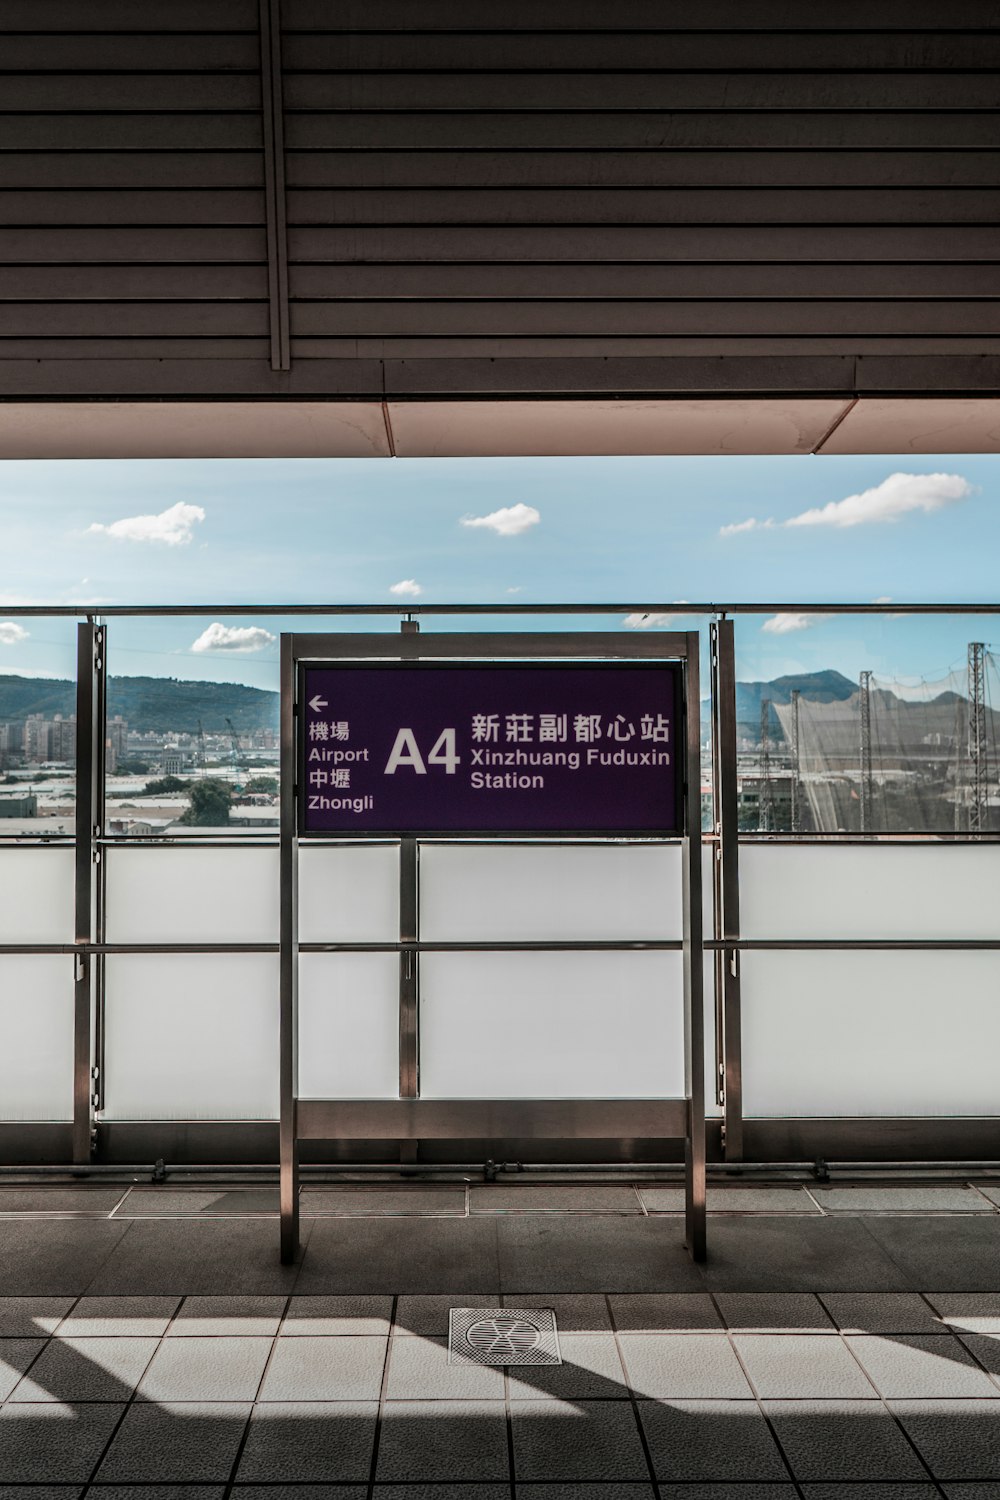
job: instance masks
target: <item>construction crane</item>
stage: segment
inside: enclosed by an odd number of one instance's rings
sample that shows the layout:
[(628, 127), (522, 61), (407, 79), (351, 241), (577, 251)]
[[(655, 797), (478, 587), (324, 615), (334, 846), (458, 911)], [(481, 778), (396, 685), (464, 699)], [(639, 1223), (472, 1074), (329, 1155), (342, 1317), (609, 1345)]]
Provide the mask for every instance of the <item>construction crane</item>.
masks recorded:
[(968, 805), (968, 832), (976, 836), (986, 831), (988, 819), (988, 781), (985, 685), (985, 667), (986, 645), (980, 641), (968, 644), (968, 751), (971, 783)]
[(231, 746), (231, 762), (234, 772), (234, 789), (238, 795), (243, 792), (243, 774), (247, 769), (242, 763), (242, 754), (238, 735), (231, 718), (226, 717), (225, 721), (230, 734)]
[(861, 833), (873, 832), (873, 784), (871, 718), (871, 685), (872, 671), (863, 669), (859, 675), (860, 733), (861, 789), (860, 814)]

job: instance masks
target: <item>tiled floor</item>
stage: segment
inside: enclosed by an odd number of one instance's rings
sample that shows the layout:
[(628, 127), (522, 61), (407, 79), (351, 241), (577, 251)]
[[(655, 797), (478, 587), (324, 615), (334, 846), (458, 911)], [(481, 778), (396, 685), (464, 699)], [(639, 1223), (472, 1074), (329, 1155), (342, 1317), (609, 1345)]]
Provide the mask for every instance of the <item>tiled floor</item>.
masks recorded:
[[(494, 1185), (389, 1183), (307, 1189), (300, 1264), (280, 1267), (271, 1189), (224, 1186), (0, 1186), (0, 1500), (223, 1500), (391, 1500), (794, 1500), (1000, 1500), (1000, 1195), (993, 1184), (721, 1187), (713, 1191), (707, 1265), (695, 1267), (684, 1253), (673, 1185), (505, 1182)], [(500, 1370), (448, 1364), (445, 1334), (451, 1305), (553, 1306), (565, 1362), (554, 1368)]]

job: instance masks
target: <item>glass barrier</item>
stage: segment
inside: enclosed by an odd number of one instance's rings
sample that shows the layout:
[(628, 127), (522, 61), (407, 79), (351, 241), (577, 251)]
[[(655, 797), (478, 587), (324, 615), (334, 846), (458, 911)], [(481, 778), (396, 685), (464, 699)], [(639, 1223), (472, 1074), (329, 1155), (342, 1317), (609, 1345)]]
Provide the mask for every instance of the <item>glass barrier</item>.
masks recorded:
[(105, 1120), (177, 1119), (273, 1119), (278, 1114), (278, 958), (272, 955), (109, 955), (106, 962)]
[(997, 1058), (1000, 1053), (1000, 952), (764, 952), (745, 952), (742, 967), (742, 1011), (744, 1110), (747, 1117), (997, 1115)]
[(684, 1094), (682, 958), (677, 952), (505, 953), (481, 954), (426, 953), (421, 960), (420, 1094), (434, 1098), (669, 1098)]
[(303, 1098), (397, 1098), (399, 1089), (399, 957), (391, 954), (302, 954), (299, 971), (299, 1095)]
[(1000, 938), (1000, 909), (997, 902), (996, 882), (999, 852), (993, 844), (950, 844), (826, 843), (747, 843), (740, 848), (740, 891), (742, 936), (747, 939), (804, 940), (922, 939), (983, 940)]
[(74, 969), (72, 956), (0, 955), (0, 1119), (7, 1121), (71, 1121), (73, 1106), (74, 1000)]
[(72, 846), (16, 847), (0, 844), (0, 944), (54, 944), (71, 943), (74, 939), (74, 904), (75, 856)]
[(114, 943), (257, 943), (278, 941), (279, 905), (279, 854), (277, 848), (115, 847), (105, 850), (107, 873), (107, 941)]
[(420, 849), (420, 932), (425, 941), (549, 940), (558, 941), (681, 939), (681, 847), (636, 844), (628, 846), (554, 845), (423, 844)]
[(743, 832), (800, 832), (804, 834), (963, 834), (1000, 831), (998, 732), (1000, 728), (1000, 685), (996, 656), (987, 639), (993, 627), (988, 617), (948, 615), (825, 615), (791, 612), (769, 616), (739, 615), (736, 619), (738, 776), (739, 820)]
[(5, 842), (20, 838), (73, 837), (75, 825), (76, 725), (76, 620), (56, 617), (5, 618), (0, 611), (0, 839)]
[(396, 942), (399, 936), (399, 845), (353, 845), (348, 846), (302, 845), (299, 852), (299, 938), (301, 942)]

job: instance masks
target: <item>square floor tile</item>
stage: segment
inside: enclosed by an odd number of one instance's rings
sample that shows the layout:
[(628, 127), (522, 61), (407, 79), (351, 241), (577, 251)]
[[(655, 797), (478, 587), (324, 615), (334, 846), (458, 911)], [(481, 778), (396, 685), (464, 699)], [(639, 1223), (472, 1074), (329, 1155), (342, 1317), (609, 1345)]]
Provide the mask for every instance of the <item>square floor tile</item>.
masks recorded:
[(383, 1408), (376, 1476), (380, 1481), (468, 1481), (507, 1480), (509, 1471), (505, 1406), (502, 1402), (442, 1401), (438, 1402), (392, 1402)]
[(595, 1184), (513, 1185), (499, 1183), (492, 1185), (473, 1186), (470, 1192), (471, 1212), (476, 1213), (499, 1213), (566, 1212), (628, 1214), (641, 1214), (642, 1208), (636, 1192), (631, 1186), (621, 1185), (606, 1186)]
[(277, 1340), (260, 1393), (260, 1401), (327, 1402), (341, 1400), (357, 1402), (375, 1401), (379, 1398), (388, 1339), (366, 1336), (334, 1339), (306, 1336)]
[(448, 1341), (437, 1336), (432, 1338), (394, 1340), (390, 1357), (386, 1389), (386, 1400), (434, 1400), (439, 1399), (504, 1400), (504, 1376), (502, 1368), (478, 1366), (473, 1364), (448, 1364)]
[(892, 1402), (889, 1408), (899, 1420), (937, 1480), (1000, 1480), (1000, 1400), (929, 1400)]
[(641, 1481), (649, 1475), (632, 1405), (624, 1402), (590, 1401), (578, 1405), (561, 1401), (535, 1402), (519, 1401), (510, 1408), (515, 1475), (518, 1481), (551, 1480), (583, 1482), (600, 1480)]
[(816, 1296), (810, 1293), (744, 1293), (718, 1292), (716, 1300), (729, 1329), (747, 1332), (776, 1333), (790, 1331), (813, 1332), (834, 1332), (834, 1323)]
[(826, 1309), (840, 1330), (846, 1333), (895, 1334), (947, 1333), (947, 1329), (925, 1300), (917, 1293), (900, 1292), (896, 1293), (822, 1293), (821, 1299)]
[(620, 1334), (619, 1341), (629, 1383), (637, 1395), (662, 1398), (701, 1399), (752, 1398), (752, 1391), (728, 1340), (724, 1335), (674, 1334)]
[[(257, 1295), (290, 1292), (298, 1276), (298, 1267), (282, 1265), (275, 1250), (277, 1231), (274, 1221), (263, 1219), (205, 1218), (197, 1217), (178, 1219), (45, 1222), (48, 1228), (113, 1231), (122, 1238), (109, 1255), (106, 1247), (99, 1266), (92, 1269), (83, 1288), (92, 1295)], [(307, 1245), (311, 1224), (303, 1227), (303, 1238)]]
[(949, 1335), (932, 1335), (896, 1335), (892, 1337), (856, 1336), (848, 1338), (849, 1346), (883, 1397), (891, 1399), (930, 1398), (994, 1397), (998, 1394), (996, 1386), (976, 1364), (972, 1356), (959, 1340)]
[[(511, 1500), (510, 1484), (465, 1484), (431, 1483), (427, 1484), (409, 1484), (404, 1489), (391, 1485), (375, 1485), (373, 1493), (374, 1500)], [(559, 1500), (559, 1497), (550, 1495), (548, 1500)], [(594, 1496), (591, 1500), (601, 1500), (601, 1496)]]
[[(607, 1481), (581, 1485), (569, 1483), (553, 1483), (543, 1484), (517, 1483), (514, 1490), (518, 1500), (655, 1500), (655, 1493), (650, 1483), (622, 1483)], [(382, 1500), (390, 1500), (384, 1491)], [(454, 1500), (462, 1500), (459, 1495)], [(433, 1500), (429, 1495), (426, 1500)], [(690, 1500), (698, 1500), (697, 1496)], [(739, 1500), (738, 1496), (731, 1500)]]
[(801, 1481), (902, 1481), (926, 1479), (926, 1472), (898, 1424), (880, 1402), (807, 1401), (765, 1402), (764, 1409), (796, 1478)]
[(177, 1403), (167, 1405), (137, 1404), (130, 1407), (101, 1464), (97, 1477), (100, 1483), (145, 1483), (226, 1482), (231, 1472), (251, 1410), (249, 1403)]
[(1000, 1333), (1000, 1293), (928, 1292), (926, 1297), (940, 1317), (944, 1325), (957, 1332), (986, 1333)]
[(76, 1500), (84, 1493), (81, 1485), (0, 1485), (0, 1500)]
[(88, 1492), (94, 1500), (222, 1500), (226, 1492), (226, 1485), (213, 1485), (93, 1485)]
[(52, 1339), (13, 1393), (11, 1400), (17, 1402), (64, 1402), (69, 1403), (107, 1401), (124, 1402), (130, 1399), (157, 1346), (156, 1338), (89, 1339)]
[(286, 1307), (286, 1299), (282, 1296), (187, 1296), (167, 1332), (167, 1337), (269, 1336), (277, 1333)]
[(1000, 1208), (1000, 1185), (993, 1183), (991, 1184), (976, 1184), (978, 1191), (986, 1197), (989, 1202)]
[(163, 1402), (188, 1402), (253, 1401), (256, 1397), (272, 1343), (268, 1337), (211, 1337), (163, 1340), (139, 1386), (139, 1400)]
[(145, 1296), (135, 1297), (84, 1297), (80, 1299), (56, 1329), (57, 1337), (159, 1337), (165, 1332), (172, 1317), (180, 1304), (180, 1298), (175, 1296), (167, 1297)]
[(120, 1404), (77, 1404), (70, 1408), (48, 1404), (40, 1406), (6, 1404), (0, 1412), (0, 1483), (51, 1482), (86, 1483), (99, 1459), (124, 1409)]
[(24, 1374), (36, 1359), (45, 1346), (45, 1339), (15, 1339), (5, 1338), (0, 1340), (0, 1401), (5, 1400), (16, 1387)]
[(280, 1336), (330, 1336), (387, 1335), (392, 1327), (392, 1296), (334, 1296), (292, 1296), (279, 1330)]
[(0, 1337), (39, 1337), (51, 1334), (74, 1305), (74, 1299), (70, 1297), (0, 1297)]
[[(708, 1187), (706, 1197), (708, 1214), (819, 1214), (820, 1210), (804, 1189), (799, 1187), (765, 1186), (735, 1187)], [(685, 1205), (684, 1187), (653, 1187), (641, 1186), (639, 1191), (648, 1213), (683, 1213)]]
[(924, 1214), (965, 1212), (991, 1213), (990, 1205), (973, 1188), (962, 1186), (843, 1186), (833, 1187), (814, 1187), (810, 1189), (817, 1202), (829, 1213), (864, 1214), (915, 1212)]
[(744, 1401), (642, 1401), (637, 1406), (657, 1480), (679, 1482), (786, 1481), (791, 1477), (757, 1403)]
[[(718, 1483), (667, 1485), (661, 1483), (658, 1487), (660, 1500), (790, 1500), (798, 1494), (792, 1483)], [(862, 1500), (859, 1496), (853, 1500)]]
[[(256, 1405), (237, 1473), (237, 1483), (327, 1482), (368, 1481), (375, 1434), (377, 1410), (376, 1404), (300, 1402)], [(323, 1496), (344, 1500), (339, 1491), (324, 1490)], [(263, 1500), (259, 1493), (248, 1490), (243, 1495)]]
[(90, 1289), (95, 1277), (127, 1237), (131, 1226), (104, 1219), (0, 1219), (0, 1264), (4, 1268), (3, 1289), (7, 1295), (40, 1298), (76, 1296)]
[[(983, 1292), (996, 1290), (997, 1268), (1000, 1263), (1000, 1214), (973, 1215), (875, 1216), (853, 1222), (883, 1248), (907, 1278), (910, 1289), (923, 1291), (946, 1282), (954, 1291)], [(857, 1284), (843, 1289), (856, 1290), (874, 1290), (879, 1288)], [(851, 1221), (840, 1219), (835, 1223), (845, 1227)], [(829, 1289), (840, 1289), (836, 1283), (828, 1283)]]
[(453, 1186), (406, 1188), (356, 1188), (314, 1189), (303, 1191), (300, 1201), (300, 1213), (304, 1217), (399, 1215), (403, 1216), (430, 1215), (466, 1216), (466, 1191), (464, 1185)]
[(508, 1390), (511, 1401), (546, 1397), (566, 1400), (589, 1399), (628, 1399), (629, 1392), (613, 1334), (560, 1334), (561, 1365), (514, 1367), (508, 1368)]
[[(911, 1484), (873, 1483), (866, 1484), (861, 1490), (856, 1484), (812, 1484), (803, 1486), (802, 1491), (807, 1500), (937, 1500), (940, 1493), (936, 1486), (928, 1482)], [(975, 1500), (970, 1496), (965, 1500)]]
[(612, 1295), (609, 1300), (616, 1328), (624, 1332), (701, 1332), (722, 1331), (722, 1320), (708, 1293), (645, 1293), (647, 1294)]
[(606, 1297), (596, 1294), (573, 1294), (515, 1293), (504, 1293), (501, 1301), (503, 1306), (528, 1310), (534, 1309), (551, 1308), (555, 1314), (559, 1333), (589, 1333), (610, 1332), (611, 1326)]
[(876, 1399), (876, 1392), (840, 1337), (805, 1334), (771, 1335), (755, 1334), (735, 1334), (734, 1344), (760, 1399), (805, 1398), (834, 1399)]
[(447, 1336), (449, 1329), (449, 1314), (452, 1307), (492, 1307), (496, 1305), (496, 1295), (487, 1292), (467, 1293), (457, 1291), (452, 1293), (433, 1295), (403, 1295), (398, 1298), (393, 1336)]
[(962, 1344), (985, 1369), (993, 1379), (994, 1384), (1000, 1385), (1000, 1334), (964, 1334), (960, 1336)]

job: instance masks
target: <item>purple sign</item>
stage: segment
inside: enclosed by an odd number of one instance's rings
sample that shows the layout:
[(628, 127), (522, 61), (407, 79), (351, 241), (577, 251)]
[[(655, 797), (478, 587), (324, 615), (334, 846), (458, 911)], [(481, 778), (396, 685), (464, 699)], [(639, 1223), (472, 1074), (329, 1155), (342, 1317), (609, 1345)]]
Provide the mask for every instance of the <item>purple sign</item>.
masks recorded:
[(299, 833), (371, 835), (532, 834), (671, 835), (682, 831), (683, 771), (683, 678), (680, 663), (463, 665), (395, 662), (376, 665), (303, 666), (299, 674)]

